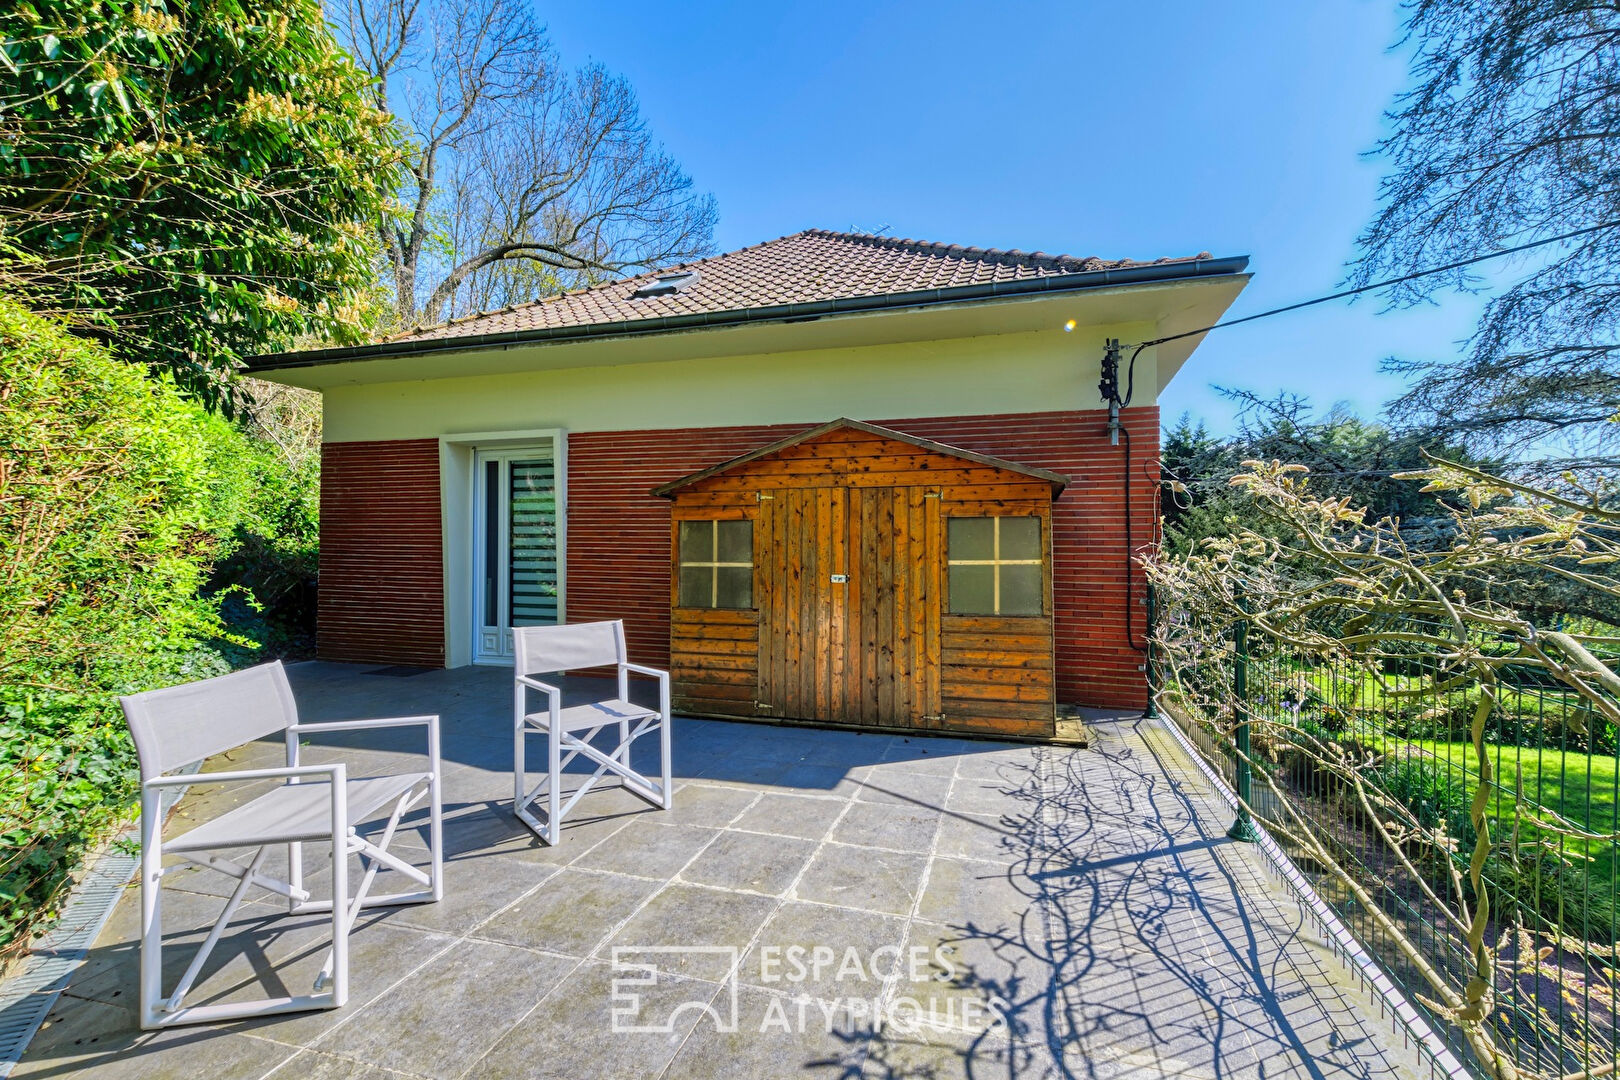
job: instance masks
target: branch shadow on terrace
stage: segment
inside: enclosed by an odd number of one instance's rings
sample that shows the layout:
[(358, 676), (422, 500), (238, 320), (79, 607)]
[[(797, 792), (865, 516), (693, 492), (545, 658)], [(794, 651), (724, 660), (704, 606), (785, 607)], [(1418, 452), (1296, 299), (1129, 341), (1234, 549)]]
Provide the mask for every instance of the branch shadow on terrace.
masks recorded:
[[(137, 908), (130, 890), (15, 1075), (93, 1079), (189, 1073), (255, 1080), (294, 1060), (336, 1069), (343, 1061), (431, 1076), (638, 1074), (713, 1076), (722, 1061), (738, 1076), (936, 1077), (1275, 1076), (1380, 1078), (1421, 1074), (1367, 993), (1262, 870), (1257, 852), (1225, 841), (1226, 809), (1156, 723), (1132, 718), (1095, 719), (1093, 750), (698, 721), (678, 721), (676, 810), (662, 813), (613, 788), (588, 798), (558, 847), (545, 847), (510, 816), (509, 675), (485, 670), (396, 679), (320, 664), (294, 675), (306, 720), (436, 711), (445, 717), (447, 900), (434, 906), (367, 913), (355, 929), (352, 1002), (339, 1011), (145, 1035), (132, 1029)], [(853, 1015), (816, 1030), (719, 1035), (692, 1012), (677, 1036), (608, 1037), (610, 947), (645, 926), (674, 941), (736, 941), (743, 949), (798, 940), (809, 924), (835, 945), (949, 947), (948, 964), (890, 978), (873, 995), (963, 1006), (942, 1028), (909, 1029)], [(325, 921), (294, 919), (269, 897), (246, 904), (197, 985), (210, 1001), (300, 984), (321, 965)], [(201, 873), (175, 880), (171, 942), (184, 945), (214, 918), (226, 879)], [(1006, 1031), (965, 1024), (965, 1002), (1005, 1001)], [(410, 751), (402, 742), (339, 738), (362, 761)], [(888, 871), (893, 895), (847, 898), (840, 890), (864, 885)], [(685, 984), (701, 1000), (716, 1001), (723, 985), (701, 972)], [(913, 844), (888, 829), (911, 811), (927, 831)], [(753, 1007), (783, 995), (748, 976), (742, 997)], [(424, 995), (444, 1004), (447, 1014), (409, 1026)], [(735, 881), (717, 876), (723, 850), (732, 853)], [(768, 823), (761, 815), (771, 801), (791, 810)]]

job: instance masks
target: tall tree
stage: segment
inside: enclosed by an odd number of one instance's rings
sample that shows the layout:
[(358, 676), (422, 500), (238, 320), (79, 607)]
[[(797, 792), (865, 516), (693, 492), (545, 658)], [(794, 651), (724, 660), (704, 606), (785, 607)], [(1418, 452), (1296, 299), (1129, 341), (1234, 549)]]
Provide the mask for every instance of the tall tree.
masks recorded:
[(120, 355), (173, 373), (188, 390), (218, 403), (232, 395), (230, 375), (240, 355), (287, 345), (301, 335), (342, 336), (364, 332), (366, 297), (375, 280), (371, 223), (390, 199), (398, 147), (389, 119), (368, 96), (366, 76), (337, 45), (316, 0), (135, 0), (122, 4), (82, 0), (16, 0), (0, 7), (0, 285), (45, 310), (74, 316), (79, 326), (106, 339)]
[(702, 254), (710, 250), (715, 214), (713, 197), (696, 192), (690, 179), (649, 134), (629, 83), (594, 64), (572, 72), (562, 66), (528, 0), (342, 0), (336, 5), (339, 27), (375, 80), (375, 103), (392, 111), (412, 136), (401, 212), (378, 220), (400, 322), (407, 327), (480, 306), (505, 304)]
[[(1516, 265), (1515, 280), (1492, 296), (1463, 357), (1452, 360), (1401, 358), (1388, 363), (1414, 381), (1392, 406), (1395, 419), (1437, 427), (1474, 445), (1513, 450), (1551, 439), (1572, 443), (1578, 453), (1614, 455), (1620, 440), (1620, 244), (1620, 6), (1597, 0), (1409, 0), (1404, 4), (1413, 83), (1387, 115), (1393, 131), (1377, 148), (1390, 167), (1381, 189), (1381, 209), (1362, 237), (1355, 278), (1363, 283), (1586, 227), (1597, 229)], [(1473, 288), (1483, 283), (1462, 270), (1405, 284), (1395, 294), (1396, 303), (1420, 303), (1446, 287)]]
[(1426, 466), (1425, 445), (1472, 465), (1482, 463), (1455, 447), (1429, 441), (1430, 432), (1401, 429), (1363, 419), (1341, 404), (1318, 412), (1302, 397), (1284, 393), (1268, 399), (1240, 389), (1221, 392), (1239, 407), (1236, 432), (1217, 438), (1185, 414), (1165, 432), (1160, 460), (1166, 486), (1162, 502), (1167, 549), (1179, 554), (1195, 551), (1208, 537), (1228, 535), (1255, 524), (1242, 518), (1250, 503), (1230, 482), (1251, 461), (1281, 461), (1307, 467), (1310, 491), (1320, 497), (1344, 498), (1366, 509), (1370, 521), (1385, 517), (1409, 523), (1445, 515), (1446, 511), (1436, 498), (1397, 476)]

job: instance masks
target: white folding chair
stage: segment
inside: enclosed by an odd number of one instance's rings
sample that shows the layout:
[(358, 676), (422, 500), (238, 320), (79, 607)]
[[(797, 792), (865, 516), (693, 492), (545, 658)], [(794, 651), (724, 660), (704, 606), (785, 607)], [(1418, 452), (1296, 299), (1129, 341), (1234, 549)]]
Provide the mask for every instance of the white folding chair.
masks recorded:
[[(199, 682), (121, 698), (138, 754), (141, 778), (142, 898), (140, 968), (141, 1025), (150, 1028), (343, 1006), (348, 992), (348, 932), (363, 908), (434, 902), (442, 898), (441, 813), (438, 716), (299, 724), (293, 695), (281, 664), (276, 662)], [(291, 914), (332, 913), (332, 946), (309, 994), (188, 1007), (184, 1001), (251, 885), (287, 898)], [(238, 881), (222, 912), (172, 992), (162, 992), (162, 876), (172, 868), (162, 866), (165, 853), (226, 874)], [(299, 739), (326, 733), (408, 725), (425, 727), (428, 771), (349, 780), (344, 764), (300, 765)], [(162, 835), (161, 800), (164, 790), (178, 786), (251, 782), (278, 779), (283, 784), (166, 842)], [(165, 773), (274, 733), (284, 734), (287, 766), (178, 776)], [(425, 871), (387, 851), (402, 816), (425, 796), (430, 800), (430, 868)], [(316, 901), (303, 886), (302, 841), (332, 842), (332, 899)], [(423, 887), (412, 892), (369, 896), (377, 871), (385, 866)], [(279, 844), (288, 845), (289, 881), (278, 880), (261, 871), (268, 850)], [(387, 822), (377, 842), (358, 835), (355, 825), (392, 806)], [(360, 858), (364, 873), (358, 888), (350, 893), (348, 869), (350, 855)], [(231, 848), (257, 848), (245, 865), (213, 853)]]
[[(664, 810), (672, 806), (670, 743), (670, 689), (668, 672), (627, 662), (623, 623), (617, 620), (548, 627), (514, 627), (515, 661), (515, 745), (514, 814), (549, 845), (559, 842), (561, 821), (595, 783), (608, 773), (616, 775), (624, 788)], [(564, 708), (560, 688), (537, 680), (534, 675), (609, 666), (617, 667), (617, 698)], [(661, 783), (631, 769), (630, 748), (636, 740), (656, 730), (660, 735)], [(525, 742), (527, 734), (547, 735), (547, 763), (544, 778), (531, 790), (525, 784)], [(659, 679), (659, 706), (657, 710), (629, 703), (628, 680), (631, 671)], [(562, 788), (563, 769), (581, 754), (598, 767), (564, 802)], [(590, 743), (603, 730), (617, 725), (618, 744), (607, 754)], [(547, 708), (530, 712), (527, 706), (527, 692), (531, 689), (547, 694)], [(546, 818), (542, 822), (531, 808), (543, 797)]]

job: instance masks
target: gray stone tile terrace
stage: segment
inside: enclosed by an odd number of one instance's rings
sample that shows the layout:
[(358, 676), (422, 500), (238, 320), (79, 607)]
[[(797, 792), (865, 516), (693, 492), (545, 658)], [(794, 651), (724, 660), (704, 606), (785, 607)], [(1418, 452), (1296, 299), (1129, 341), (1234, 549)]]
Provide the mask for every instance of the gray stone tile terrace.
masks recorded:
[[(676, 809), (662, 813), (616, 788), (589, 793), (558, 847), (546, 848), (511, 817), (510, 672), (471, 668), (392, 678), (355, 665), (305, 664), (290, 669), (306, 721), (439, 711), (444, 729), (447, 896), (439, 905), (366, 912), (351, 937), (351, 1001), (343, 1010), (141, 1034), (135, 1020), (138, 891), (131, 888), (14, 1074), (19, 1077), (387, 1078), (614, 1077), (1407, 1077), (1426, 1073), (1357, 978), (1331, 953), (1252, 848), (1225, 840), (1226, 808), (1153, 720), (1098, 719), (1088, 751), (676, 719)], [(327, 920), (286, 916), (278, 898), (262, 894), (243, 907), (190, 1001), (304, 991), (325, 956)], [(737, 1030), (726, 1033), (688, 1001), (730, 1010), (725, 953), (681, 956), (641, 998), (639, 1017), (675, 1020), (670, 1033), (612, 1031), (615, 946), (718, 945), (738, 949)], [(166, 930), (175, 944), (195, 943), (216, 916), (228, 879), (203, 870), (168, 875)], [(341, 753), (354, 774), (395, 770), (415, 759), (412, 736), (368, 733), (305, 758)], [(175, 832), (258, 789), (195, 788), (170, 823)], [(208, 769), (275, 765), (281, 747), (265, 742)], [(803, 979), (786, 960), (793, 945), (805, 947)], [(413, 831), (394, 850), (424, 850)], [(1006, 1025), (984, 1029), (994, 1004)], [(837, 959), (815, 968), (816, 945)], [(165, 952), (183, 968), (186, 949)]]

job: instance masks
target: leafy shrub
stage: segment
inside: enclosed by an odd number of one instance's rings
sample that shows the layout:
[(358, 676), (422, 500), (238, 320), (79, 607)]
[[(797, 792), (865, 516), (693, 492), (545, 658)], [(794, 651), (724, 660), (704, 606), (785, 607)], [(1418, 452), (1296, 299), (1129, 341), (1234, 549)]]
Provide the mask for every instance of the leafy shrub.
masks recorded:
[(1537, 845), (1526, 845), (1515, 859), (1504, 847), (1492, 852), (1484, 874), (1499, 921), (1519, 920), (1542, 929), (1559, 928), (1570, 937), (1601, 944), (1614, 943), (1620, 921), (1613, 893), (1606, 882), (1592, 874), (1588, 866), (1580, 861), (1569, 861)]
[(0, 722), (0, 952), (20, 942), (46, 916), (87, 846), (131, 810), (135, 764), (115, 695), (217, 673), (228, 666), (206, 643), (229, 635), (220, 619), (220, 595), (206, 595), (210, 567), (252, 505), (254, 483), (246, 441), (236, 427), (184, 400), (176, 389), (8, 300), (0, 299), (0, 562)]
[(81, 0), (18, 0), (0, 6), (0, 109), (8, 120), (0, 163), (0, 275), (13, 294), (35, 297), (59, 310), (107, 312), (99, 326), (120, 356), (172, 373), (193, 395), (226, 399), (238, 385), (229, 376), (238, 357), (290, 344), (301, 335), (360, 335), (372, 313), (374, 232), (363, 224), (387, 216), (400, 151), (391, 118), (373, 102), (371, 80), (337, 44), (318, 0), (189, 0), (92, 3)]
[(1469, 815), (1470, 798), (1463, 772), (1445, 768), (1442, 763), (1421, 756), (1409, 756), (1387, 762), (1377, 772), (1373, 781), (1382, 791), (1407, 808), (1424, 828), (1433, 829), (1444, 825), (1447, 834), (1465, 848), (1473, 844), (1476, 833)]
[(223, 617), (234, 635), (253, 641), (254, 649), (226, 643), (225, 652), (237, 666), (271, 656), (307, 656), (313, 654), (318, 553), (319, 458), (317, 453), (291, 459), (269, 440), (245, 439), (248, 480), (246, 511), (216, 564), (210, 588), (220, 593)]

